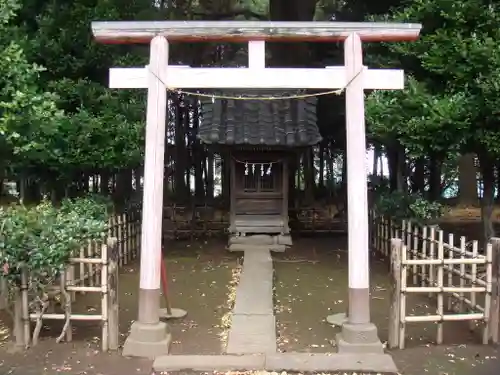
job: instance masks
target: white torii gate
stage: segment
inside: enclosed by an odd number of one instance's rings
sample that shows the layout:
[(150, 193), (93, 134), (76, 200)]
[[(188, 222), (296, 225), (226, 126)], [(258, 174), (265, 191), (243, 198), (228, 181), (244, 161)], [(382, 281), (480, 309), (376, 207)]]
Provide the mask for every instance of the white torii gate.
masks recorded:
[[(167, 89), (241, 88), (282, 89), (345, 89), (346, 101), (348, 219), (349, 298), (348, 322), (344, 325), (339, 344), (339, 350), (349, 350), (354, 345), (372, 345), (375, 352), (382, 351), (376, 328), (370, 321), (368, 211), (367, 196), (365, 120), (364, 111), (364, 89), (404, 89), (404, 75), (402, 70), (372, 70), (364, 68), (362, 60), (362, 41), (391, 41), (416, 40), (422, 26), (415, 24), (316, 22), (243, 22), (196, 21), (182, 22), (170, 21), (154, 22), (92, 22), (92, 30), (97, 41), (108, 43), (150, 43), (150, 64), (144, 68), (110, 68), (110, 88), (148, 88), (145, 155), (138, 321), (133, 323), (130, 334), (123, 348), (123, 355), (154, 357), (168, 353), (170, 338), (167, 325), (159, 321), (161, 236), (162, 229), (165, 133), (167, 101)], [(345, 66), (308, 69), (265, 68), (265, 41), (344, 41)], [(169, 65), (168, 41), (247, 41), (249, 45), (249, 68), (195, 68)]]

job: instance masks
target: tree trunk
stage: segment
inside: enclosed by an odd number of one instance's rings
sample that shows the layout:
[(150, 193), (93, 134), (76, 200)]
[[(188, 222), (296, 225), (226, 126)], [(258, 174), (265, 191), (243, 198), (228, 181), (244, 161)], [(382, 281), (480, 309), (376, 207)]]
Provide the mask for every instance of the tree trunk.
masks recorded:
[(179, 203), (186, 203), (186, 199), (188, 195), (187, 191), (186, 176), (187, 162), (184, 121), (184, 112), (182, 107), (181, 109), (180, 101), (181, 99), (174, 95), (175, 101), (175, 131), (175, 160), (176, 164), (175, 173), (175, 194)]
[(89, 173), (85, 172), (83, 172), (82, 174), (82, 178), (81, 187), (84, 195), (85, 194), (89, 194), (90, 192), (90, 177)]
[[(269, 13), (271, 21), (312, 21), (314, 17), (317, 0), (269, 0)], [(310, 63), (309, 49), (307, 43), (272, 43), (271, 46), (272, 59), (275, 66), (287, 67), (294, 66), (305, 66)]]
[(318, 186), (322, 189), (324, 188), (325, 184), (325, 177), (324, 179), (325, 173), (325, 143), (321, 141), (319, 149), (319, 171)]
[(497, 176), (496, 183), (496, 201), (500, 201), (500, 160), (497, 160), (496, 165), (496, 178)]
[(38, 203), (40, 200), (40, 187), (37, 181), (33, 180), (30, 176), (28, 170), (21, 173), (19, 182), (20, 192), (20, 197), (23, 203), (23, 204), (27, 204)]
[(315, 189), (315, 183), (314, 179), (315, 173), (313, 148), (311, 147), (305, 151), (303, 160), (304, 162), (304, 171), (305, 193), (305, 205), (310, 206), (314, 203)]
[(481, 213), (483, 233), (483, 244), (486, 244), (490, 239), (490, 238), (495, 236), (495, 232), (492, 220), (492, 216), (494, 205), (495, 176), (494, 169), (495, 164), (493, 158), (486, 154), (479, 156), (480, 160), (480, 169), (482, 177), (483, 187), (483, 195), (481, 201)]
[(47, 183), (51, 193), (51, 200), (52, 204), (56, 205), (60, 203), (64, 197), (65, 193), (65, 184), (61, 181), (59, 176), (55, 173), (51, 172), (53, 173), (49, 173), (47, 179), (48, 179), (48, 183)]
[(441, 156), (435, 155), (430, 157), (429, 164), (429, 184), (428, 199), (431, 201), (436, 201), (440, 199), (442, 191), (441, 190), (441, 180), (443, 160)]
[[(193, 127), (194, 127), (191, 138), (191, 147), (192, 151), (194, 168), (195, 192), (195, 201), (197, 205), (202, 204), (205, 200), (206, 196), (205, 191), (205, 185), (203, 179), (203, 165), (206, 164), (206, 158), (205, 153), (203, 147), (196, 137), (197, 132), (198, 134), (199, 122), (199, 117), (198, 108), (192, 108), (193, 114)], [(195, 103), (191, 106), (194, 107)]]
[(194, 179), (195, 185), (194, 183), (195, 189), (195, 200), (197, 204), (201, 204), (205, 199), (205, 185), (203, 179), (203, 169), (202, 164), (204, 160), (203, 153), (200, 149), (199, 145), (193, 145), (196, 151), (193, 158), (194, 160), (195, 174)]
[[(290, 156), (288, 160), (288, 186), (289, 184), (288, 193), (288, 203), (289, 207), (297, 208), (298, 204), (297, 199), (297, 186), (296, 181), (298, 161), (298, 157), (294, 154), (294, 155)], [(293, 210), (289, 212), (292, 217), (296, 218), (297, 210)]]
[(231, 155), (226, 152), (221, 156), (222, 158), (221, 168), (222, 186), (222, 195), (224, 208), (230, 208), (230, 193), (231, 185), (230, 181), (231, 175), (230, 165), (231, 159)]
[(327, 184), (328, 194), (330, 198), (334, 197), (336, 193), (335, 188), (335, 181), (334, 172), (333, 168), (334, 160), (332, 149), (333, 148), (329, 145), (328, 149), (327, 150)]
[(100, 177), (100, 193), (105, 196), (108, 196), (109, 194), (109, 185), (110, 175), (108, 170), (101, 170)]
[(415, 169), (413, 173), (411, 178), (412, 184), (412, 192), (415, 193), (423, 193), (425, 188), (425, 158), (421, 157), (423, 158), (418, 158), (415, 163)]
[(407, 191), (407, 185), (405, 181), (405, 152), (403, 147), (398, 143), (394, 144), (396, 145), (386, 146), (389, 170), (390, 188), (391, 191)]
[(117, 187), (117, 178), (116, 171), (113, 170), (110, 174), (110, 193), (113, 197), (115, 195)]
[[(269, 0), (269, 15), (271, 20), (276, 21), (313, 21), (317, 0)], [(294, 67), (307, 66), (311, 62), (308, 43), (270, 43), (270, 48), (271, 56), (270, 65), (276, 67)], [(300, 168), (300, 159), (292, 158), (295, 160), (290, 162), (289, 171), (289, 202), (293, 202), (296, 206), (300, 199), (298, 195), (301, 188), (300, 183)], [(307, 186), (308, 182), (306, 176), (304, 178)], [(310, 193), (310, 189), (306, 189), (306, 194)], [(313, 185), (314, 183), (314, 172), (313, 174)], [(296, 178), (299, 181), (295, 182)]]
[(135, 186), (136, 192), (140, 192), (142, 191), (143, 177), (143, 173), (144, 169), (142, 165), (134, 170), (134, 174)]
[(459, 203), (462, 205), (474, 205), (478, 203), (477, 186), (477, 169), (475, 165), (475, 154), (471, 153), (466, 153), (468, 154), (461, 155), (459, 159)]
[(116, 190), (115, 197), (119, 203), (125, 203), (131, 197), (132, 193), (132, 173), (131, 169), (123, 169), (117, 172)]
[(0, 196), (1, 198), (4, 194), (4, 186), (6, 175), (6, 170), (3, 164), (0, 163)]
[(206, 180), (206, 189), (207, 199), (210, 203), (213, 202), (214, 196), (214, 154), (212, 153), (207, 153), (207, 160), (206, 165), (207, 163)]

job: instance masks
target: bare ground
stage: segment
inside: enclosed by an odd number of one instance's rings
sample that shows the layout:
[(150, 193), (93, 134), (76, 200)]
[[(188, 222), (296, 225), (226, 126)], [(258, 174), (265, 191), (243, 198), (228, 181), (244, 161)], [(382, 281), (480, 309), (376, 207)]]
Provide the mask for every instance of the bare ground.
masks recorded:
[[(442, 218), (443, 222), (455, 223), (460, 222), (472, 222), (481, 220), (481, 208), (478, 206), (448, 206), (450, 207), (445, 207), (444, 214)], [(492, 216), (491, 218), (493, 222), (500, 222), (500, 205), (495, 205), (493, 209)]]
[[(335, 238), (306, 238), (295, 240), (293, 250), (283, 255), (275, 256), (276, 289), (275, 294), (279, 351), (326, 352), (335, 350), (331, 343), (339, 329), (331, 327), (325, 320), (326, 316), (333, 313), (345, 312), (348, 292), (346, 239), (341, 237)], [(391, 351), (400, 371), (406, 375), (435, 374), (462, 375), (488, 373), (492, 367), (499, 366), (497, 348), (481, 345), (479, 332), (471, 332), (467, 324), (460, 322), (447, 322), (444, 326), (444, 345), (439, 346), (435, 345), (436, 329), (434, 323), (416, 323), (407, 325), (406, 349)], [(384, 343), (387, 339), (389, 306), (389, 279), (387, 275), (387, 264), (374, 258), (371, 263), (371, 313), (372, 319), (379, 329), (379, 336)], [(426, 298), (410, 295), (407, 306), (410, 314), (420, 315), (435, 309), (436, 303)]]
[[(338, 331), (328, 325), (324, 320), (328, 314), (345, 311), (347, 294), (346, 238), (316, 238), (297, 239), (292, 250), (283, 255), (275, 255), (277, 327), (280, 351), (324, 352), (335, 351), (330, 342)], [(225, 239), (212, 241), (174, 242), (167, 246), (166, 256), (173, 306), (186, 309), (190, 315), (184, 320), (170, 322), (173, 335), (172, 354), (218, 354), (222, 351), (231, 303), (233, 273), (238, 269), (238, 258), (224, 250)], [(106, 354), (100, 352), (100, 329), (91, 323), (76, 323), (74, 329), (74, 342), (55, 344), (54, 339), (59, 333), (60, 323), (51, 321), (43, 332), (43, 340), (37, 347), (21, 353), (10, 353), (5, 329), (0, 328), (0, 374), (34, 375), (63, 373), (96, 375), (151, 374), (151, 361), (125, 358), (116, 353)], [(491, 375), (500, 373), (497, 347), (478, 345), (479, 338), (460, 323), (445, 324), (445, 345), (437, 346), (433, 343), (436, 330), (432, 324), (416, 323), (408, 328), (407, 349), (391, 351), (403, 375), (435, 374), (464, 375), (468, 374)], [(138, 262), (123, 268), (120, 279), (120, 320), (122, 339), (126, 337), (131, 322), (137, 317)], [(387, 338), (388, 290), (387, 269), (384, 263), (374, 260), (372, 264), (372, 317), (379, 328), (382, 341)], [(95, 309), (97, 300), (89, 295), (77, 298), (79, 309)], [(477, 234), (477, 223), (460, 225), (461, 236)], [(433, 303), (424, 299), (409, 302), (416, 312)], [(4, 316), (0, 323), (8, 323)]]

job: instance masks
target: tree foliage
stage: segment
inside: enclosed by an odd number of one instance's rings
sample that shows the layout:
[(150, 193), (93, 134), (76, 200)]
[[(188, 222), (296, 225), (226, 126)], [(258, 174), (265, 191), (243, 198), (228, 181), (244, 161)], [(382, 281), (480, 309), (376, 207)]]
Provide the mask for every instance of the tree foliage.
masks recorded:
[(117, 92), (107, 89), (107, 71), (110, 66), (131, 60), (140, 61), (137, 57), (128, 59), (127, 49), (115, 48), (116, 54), (93, 42), (89, 26), (92, 19), (123, 18), (135, 9), (131, 6), (135, 1), (118, 8), (118, 2), (101, 2), (97, 5), (85, 2), (68, 3), (55, 1), (44, 3), (22, 3), (17, 0), (1, 3), (1, 29), (0, 43), (3, 53), (0, 69), (2, 84), (0, 88), (0, 138), (3, 168), (7, 165), (17, 173), (34, 171), (51, 176), (57, 180), (71, 181), (79, 171), (103, 168), (119, 168), (141, 164), (143, 151), (144, 93), (123, 91)]
[[(373, 136), (384, 141), (398, 139), (410, 155), (423, 157), (432, 156), (429, 167), (436, 175), (436, 162), (441, 167), (446, 158), (467, 153), (476, 153), (479, 157), (484, 186), (483, 215), (486, 240), (494, 233), (490, 220), (494, 194), (495, 166), (500, 155), (500, 137), (498, 101), (499, 93), (500, 52), (498, 43), (500, 32), (497, 26), (500, 20), (500, 9), (498, 3), (484, 0), (468, 0), (457, 2), (442, 0), (417, 0), (407, 2), (381, 18), (394, 21), (423, 23), (422, 36), (418, 41), (410, 43), (393, 43), (385, 45), (386, 56), (379, 55), (374, 60), (381, 65), (390, 66), (399, 65), (414, 78), (403, 93), (375, 93), (370, 96), (368, 117)], [(435, 184), (441, 182), (434, 177)], [(395, 103), (400, 106), (397, 112)]]
[[(443, 151), (452, 152), (459, 148), (477, 152), (479, 148), (488, 153), (498, 155), (498, 110), (500, 55), (498, 42), (500, 35), (497, 25), (500, 20), (500, 11), (497, 4), (481, 0), (469, 0), (457, 2), (449, 2), (445, 0), (419, 0), (410, 2), (387, 17), (391, 20), (410, 22), (421, 22), (423, 26), (421, 39), (411, 43), (393, 43), (386, 46), (389, 53), (391, 62), (398, 61), (405, 70), (414, 76), (417, 81), (410, 81), (407, 90), (402, 94), (385, 94), (386, 100), (378, 100), (383, 94), (375, 93), (372, 98), (378, 105), (371, 105), (373, 113), (380, 113), (393, 99), (405, 94), (409, 99), (401, 102), (404, 114), (387, 123), (399, 127), (398, 134), (409, 132), (415, 135), (406, 145), (421, 143), (424, 152), (433, 147), (443, 148), (442, 141), (448, 145)], [(414, 122), (398, 121), (405, 117)], [(379, 126), (374, 128), (376, 133), (382, 130)], [(372, 118), (374, 124), (378, 121)], [(440, 134), (439, 139), (434, 136)], [(407, 116), (407, 110), (411, 111)]]
[(458, 92), (453, 94), (433, 93), (426, 83), (420, 82), (410, 76), (407, 80), (407, 86), (405, 90), (399, 91), (375, 91), (369, 97), (367, 103), (367, 116), (370, 126), (370, 132), (377, 141), (384, 143), (389, 143), (396, 139), (404, 145), (412, 157), (419, 157), (434, 154), (446, 154), (457, 151), (463, 144), (464, 140), (463, 135), (467, 131), (468, 117), (466, 106), (466, 99), (464, 93)]
[(0, 153), (4, 163), (9, 156), (18, 161), (27, 163), (37, 157), (43, 152), (43, 140), (47, 134), (51, 132), (51, 126), (62, 118), (62, 112), (56, 108), (54, 93), (45, 92), (38, 87), (37, 82), (43, 68), (36, 64), (28, 61), (22, 45), (23, 39), (11, 39), (10, 36), (15, 35), (16, 30), (11, 24), (20, 7), (17, 0), (11, 0), (0, 3), (0, 47), (3, 52), (0, 62), (0, 75), (2, 79), (2, 85), (0, 85)]
[[(468, 152), (478, 154), (484, 166), (494, 167), (500, 156), (500, 137), (498, 124), (500, 59), (498, 26), (500, 19), (497, 3), (485, 0), (466, 0), (458, 2), (443, 0), (387, 0), (381, 1), (339, 0), (201, 0), (159, 1), (141, 0), (77, 1), (7, 0), (0, 4), (0, 46), (4, 53), (0, 66), (0, 187), (6, 171), (15, 179), (30, 178), (50, 187), (69, 187), (81, 178), (82, 171), (110, 171), (116, 174), (125, 169), (135, 169), (142, 163), (144, 150), (145, 93), (140, 90), (111, 90), (107, 88), (109, 66), (141, 66), (147, 63), (148, 47), (132, 45), (112, 46), (94, 43), (89, 26), (92, 20), (132, 20), (165, 19), (188, 20), (218, 20), (247, 19), (356, 21), (370, 19), (423, 23), (422, 38), (412, 43), (390, 43), (367, 47), (366, 61), (371, 65), (403, 68), (408, 76), (406, 90), (393, 92), (381, 91), (368, 94), (367, 106), (370, 140), (391, 159), (395, 155), (404, 162), (396, 168), (404, 181), (424, 179), (424, 184), (407, 183), (426, 197), (432, 183), (442, 186), (443, 171), (457, 155)], [(322, 66), (342, 63), (342, 46), (331, 43), (286, 45), (275, 44), (268, 49), (274, 66)], [(198, 65), (230, 64), (246, 48), (237, 44), (214, 44), (172, 45), (171, 62)], [(345, 151), (344, 104), (342, 98), (321, 97), (318, 124), (329, 149), (324, 155), (339, 155)], [(192, 151), (176, 152), (189, 174), (195, 157)], [(171, 120), (170, 129), (178, 126)], [(395, 171), (391, 161), (391, 177)]]

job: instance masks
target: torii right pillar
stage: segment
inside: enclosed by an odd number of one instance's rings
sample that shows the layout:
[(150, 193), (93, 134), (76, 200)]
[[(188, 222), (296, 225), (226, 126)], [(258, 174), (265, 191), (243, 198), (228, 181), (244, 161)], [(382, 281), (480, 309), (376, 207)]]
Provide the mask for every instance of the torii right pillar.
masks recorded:
[(344, 54), (347, 79), (350, 83), (345, 90), (346, 110), (346, 140), (347, 148), (346, 152), (347, 170), (348, 204), (348, 277), (349, 294), (347, 320), (342, 326), (342, 331), (336, 337), (338, 352), (365, 353), (383, 353), (383, 346), (379, 338), (377, 328), (370, 320), (369, 255), (369, 235), (367, 181), (366, 151), (365, 108), (364, 98), (362, 42), (358, 34), (353, 33), (344, 41)]

